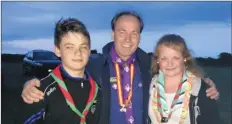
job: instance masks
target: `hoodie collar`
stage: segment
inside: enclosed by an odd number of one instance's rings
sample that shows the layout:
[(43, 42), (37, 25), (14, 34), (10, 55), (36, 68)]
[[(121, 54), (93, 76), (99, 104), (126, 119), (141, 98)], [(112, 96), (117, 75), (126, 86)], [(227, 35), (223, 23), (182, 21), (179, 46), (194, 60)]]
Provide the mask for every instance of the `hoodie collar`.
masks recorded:
[[(135, 57), (136, 61), (138, 61), (142, 63), (148, 63), (146, 62), (149, 58), (148, 57), (148, 54), (144, 51), (138, 47), (135, 52)], [(110, 55), (111, 48), (114, 46), (114, 41), (112, 41), (108, 43), (103, 47), (102, 51), (105, 61), (105, 63)], [(146, 66), (151, 66), (149, 65), (148, 65)]]

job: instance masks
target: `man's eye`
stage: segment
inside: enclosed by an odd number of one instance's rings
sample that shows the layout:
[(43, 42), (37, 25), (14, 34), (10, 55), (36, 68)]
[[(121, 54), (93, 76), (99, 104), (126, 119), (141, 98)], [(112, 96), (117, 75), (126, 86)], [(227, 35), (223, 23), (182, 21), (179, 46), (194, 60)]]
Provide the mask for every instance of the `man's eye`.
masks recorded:
[(133, 33), (132, 35), (134, 36), (138, 36), (138, 33)]
[(174, 57), (175, 60), (179, 60), (181, 58), (177, 57)]

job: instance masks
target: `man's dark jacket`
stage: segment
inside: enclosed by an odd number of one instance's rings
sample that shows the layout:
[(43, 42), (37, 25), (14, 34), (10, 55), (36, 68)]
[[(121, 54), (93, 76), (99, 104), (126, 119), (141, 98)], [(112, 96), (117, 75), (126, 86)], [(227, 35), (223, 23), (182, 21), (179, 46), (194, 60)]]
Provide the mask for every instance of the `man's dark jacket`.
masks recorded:
[[(109, 124), (110, 122), (110, 105), (111, 95), (110, 88), (111, 90), (110, 83), (110, 73), (109, 64), (107, 60), (111, 49), (113, 46), (113, 42), (109, 43), (103, 47), (103, 54), (99, 57), (95, 59), (89, 61), (88, 66), (87, 64), (87, 69), (96, 82), (100, 84), (103, 98), (102, 105), (104, 107), (100, 107), (102, 108), (100, 120), (99, 124)], [(150, 70), (151, 60), (147, 53), (142, 50), (139, 48), (138, 47), (136, 51), (135, 50), (136, 60), (139, 66), (141, 73), (141, 77), (143, 88), (143, 124), (147, 123), (149, 119), (148, 114), (148, 110), (149, 92), (149, 88), (151, 80), (151, 75)]]

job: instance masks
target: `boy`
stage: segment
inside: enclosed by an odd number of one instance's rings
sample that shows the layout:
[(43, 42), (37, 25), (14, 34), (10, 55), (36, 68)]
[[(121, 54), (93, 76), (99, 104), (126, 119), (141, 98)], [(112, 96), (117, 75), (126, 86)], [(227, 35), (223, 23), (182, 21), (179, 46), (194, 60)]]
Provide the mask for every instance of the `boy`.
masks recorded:
[(22, 107), (23, 109), (23, 113), (26, 113), (22, 119), (25, 124), (35, 123), (52, 124), (94, 124), (98, 123), (99, 116), (100, 110), (100, 92), (97, 83), (93, 81), (92, 77), (85, 71), (85, 67), (88, 61), (90, 53), (90, 36), (84, 24), (76, 19), (72, 18), (67, 19), (57, 21), (54, 35), (55, 53), (57, 56), (61, 58), (62, 62), (59, 66), (54, 69), (49, 75), (41, 80), (41, 84), (40, 89), (46, 94), (43, 100), (37, 103), (29, 104), (23, 103)]

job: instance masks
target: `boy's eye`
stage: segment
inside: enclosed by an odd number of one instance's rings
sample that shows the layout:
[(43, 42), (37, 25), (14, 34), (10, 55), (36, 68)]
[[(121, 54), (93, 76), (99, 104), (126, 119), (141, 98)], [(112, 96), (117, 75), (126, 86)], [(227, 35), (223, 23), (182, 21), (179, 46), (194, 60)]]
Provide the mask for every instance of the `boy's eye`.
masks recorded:
[(87, 46), (83, 46), (82, 45), (81, 50), (88, 50), (90, 48)]
[(74, 47), (68, 46), (65, 48), (70, 49)]
[(88, 48), (86, 47), (81, 47), (82, 50), (86, 50)]

